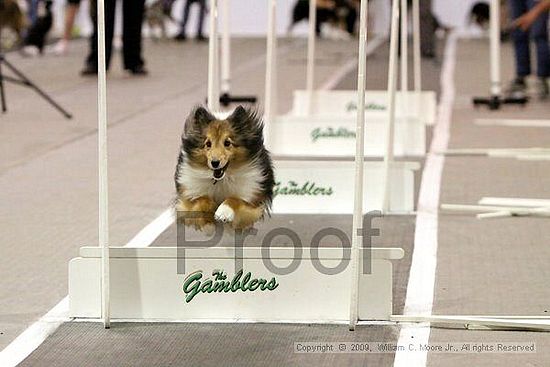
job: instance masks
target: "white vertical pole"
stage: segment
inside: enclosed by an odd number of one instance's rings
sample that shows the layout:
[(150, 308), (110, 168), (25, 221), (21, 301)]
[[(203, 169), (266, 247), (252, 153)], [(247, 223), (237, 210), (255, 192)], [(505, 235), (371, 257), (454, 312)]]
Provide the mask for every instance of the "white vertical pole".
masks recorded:
[(219, 60), (218, 37), (217, 25), (218, 13), (218, 0), (211, 0), (210, 19), (209, 51), (208, 68), (208, 109), (214, 112), (219, 111)]
[(98, 50), (98, 142), (99, 212), (98, 231), (99, 245), (102, 249), (101, 275), (102, 303), (102, 315), (104, 327), (109, 329), (110, 325), (110, 270), (108, 206), (108, 162), (107, 139), (107, 114), (106, 91), (106, 66), (105, 43), (105, 15), (104, 0), (97, 0)]
[(269, 4), (268, 13), (267, 45), (266, 58), (266, 69), (265, 92), (265, 103), (264, 112), (265, 116), (264, 137), (265, 142), (269, 149), (271, 143), (270, 138), (271, 136), (270, 131), (273, 127), (273, 119), (276, 112), (276, 92), (275, 88), (276, 80), (276, 14), (277, 0), (270, 0)]
[(401, 58), (401, 93), (404, 98), (408, 89), (408, 19), (407, 15), (408, 11), (407, 6), (407, 0), (401, 0)]
[(358, 320), (358, 307), (359, 275), (361, 263), (361, 253), (363, 236), (358, 233), (362, 230), (363, 214), (363, 200), (364, 136), (365, 114), (365, 100), (366, 80), (367, 16), (368, 8), (367, 1), (361, 1), (360, 16), (360, 30), (358, 60), (357, 99), (356, 143), (355, 164), (355, 183), (354, 188), (355, 192), (352, 234), (351, 271), (350, 311), (349, 326), (350, 330), (355, 330)]
[(308, 95), (308, 102), (307, 111), (308, 115), (312, 115), (312, 103), (314, 84), (315, 51), (316, 33), (316, 0), (309, 0), (309, 20), (308, 41), (307, 60), (306, 83), (306, 87)]
[(394, 159), (393, 148), (394, 150), (394, 135), (395, 113), (396, 105), (395, 101), (397, 86), (397, 51), (399, 15), (399, 0), (393, 0), (391, 18), (390, 51), (388, 78), (388, 108), (389, 114), (386, 126), (386, 151), (384, 159), (384, 192), (382, 206), (383, 213), (388, 213), (390, 209), (390, 183), (391, 166)]
[(500, 54), (500, 0), (491, 0), (490, 7), (490, 59), (491, 91), (491, 96), (500, 96), (501, 92), (501, 87)]
[(419, 121), (421, 117), (422, 108), (421, 103), (421, 61), (420, 26), (420, 13), (419, 0), (413, 0), (412, 5), (413, 34), (413, 57), (415, 101), (415, 116)]
[(414, 69), (414, 87), (415, 91), (419, 96), (422, 89), (421, 82), (421, 55), (420, 32), (420, 13), (419, 0), (412, 0), (412, 9), (413, 31), (413, 47), (414, 57), (413, 61)]
[(221, 59), (221, 89), (222, 93), (229, 93), (230, 91), (231, 80), (230, 69), (231, 56), (230, 41), (230, 19), (229, 0), (222, 0), (222, 26)]

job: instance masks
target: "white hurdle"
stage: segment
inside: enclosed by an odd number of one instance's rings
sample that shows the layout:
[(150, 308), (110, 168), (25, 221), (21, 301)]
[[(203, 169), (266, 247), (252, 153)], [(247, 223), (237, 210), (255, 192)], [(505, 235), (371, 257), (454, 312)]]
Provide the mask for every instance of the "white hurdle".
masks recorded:
[[(194, 240), (194, 247), (121, 247), (109, 246), (106, 217), (108, 200), (106, 186), (100, 191), (100, 247), (81, 247), (79, 256), (69, 262), (69, 317), (90, 320), (103, 320), (107, 328), (111, 319), (117, 321), (222, 322), (336, 323), (347, 324), (353, 329), (359, 320), (389, 320), (392, 313), (393, 278), (391, 261), (400, 259), (404, 256), (402, 248), (372, 248), (363, 246), (363, 236), (359, 232), (363, 227), (363, 191), (364, 165), (363, 138), (358, 138), (354, 169), (344, 168), (355, 175), (354, 205), (353, 245), (341, 238), (332, 247), (304, 246), (296, 242), (294, 247), (277, 246), (274, 240), (279, 233), (271, 231), (272, 237), (267, 236), (250, 247), (228, 246), (199, 247)], [(218, 0), (213, 0), (211, 9), (208, 95), (210, 109), (219, 110), (219, 82), (219, 66), (216, 23)], [(106, 183), (107, 170), (105, 101), (106, 85), (100, 81), (100, 157), (100, 183)], [(364, 102), (366, 31), (366, 2), (362, 2), (361, 13), (360, 71), (359, 106)], [(359, 132), (365, 127), (362, 107), (356, 119)], [(370, 262), (370, 271), (363, 271), (362, 260)], [(270, 9), (275, 10), (275, 0), (271, 0)], [(105, 55), (100, 43), (100, 55)], [(305, 170), (303, 166), (296, 166), (301, 171)], [(331, 170), (335, 166), (322, 166)], [(331, 162), (343, 166), (342, 162)]]

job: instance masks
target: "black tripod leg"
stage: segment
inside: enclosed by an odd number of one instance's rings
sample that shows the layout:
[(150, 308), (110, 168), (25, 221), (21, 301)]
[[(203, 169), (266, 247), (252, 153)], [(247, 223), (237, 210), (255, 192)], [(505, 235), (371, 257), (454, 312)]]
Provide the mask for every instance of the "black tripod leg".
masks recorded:
[(21, 72), (12, 65), (6, 60), (4, 58), (3, 62), (15, 75), (21, 79), (24, 84), (33, 89), (42, 97), (61, 113), (67, 118), (70, 119), (72, 118), (72, 115), (68, 112), (56, 102), (45, 92), (30, 80)]
[(5, 98), (4, 85), (4, 81), (2, 71), (1, 62), (1, 58), (0, 60), (0, 99), (2, 111), (4, 114), (7, 110), (7, 107)]

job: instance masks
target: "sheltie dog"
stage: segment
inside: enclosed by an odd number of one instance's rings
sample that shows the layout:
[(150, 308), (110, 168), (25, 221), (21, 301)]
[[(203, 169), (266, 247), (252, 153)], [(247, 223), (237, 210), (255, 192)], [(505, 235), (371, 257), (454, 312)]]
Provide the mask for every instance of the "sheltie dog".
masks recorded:
[(211, 232), (215, 227), (216, 222), (228, 223), (233, 229), (246, 229), (269, 213), (273, 197), (274, 175), (270, 155), (264, 146), (263, 133), (263, 122), (256, 112), (239, 106), (226, 118), (216, 117), (203, 107), (196, 107), (186, 120), (175, 175), (175, 184), (177, 192), (176, 209), (183, 217), (184, 224), (206, 232)]

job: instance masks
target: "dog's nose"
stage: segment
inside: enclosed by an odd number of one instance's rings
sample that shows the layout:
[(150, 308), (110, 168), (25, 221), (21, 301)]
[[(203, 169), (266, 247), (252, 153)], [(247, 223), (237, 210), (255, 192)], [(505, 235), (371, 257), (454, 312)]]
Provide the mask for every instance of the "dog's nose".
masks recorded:
[(220, 163), (220, 161), (218, 160), (214, 160), (210, 162), (212, 163), (211, 164), (213, 168), (218, 168), (218, 167)]

